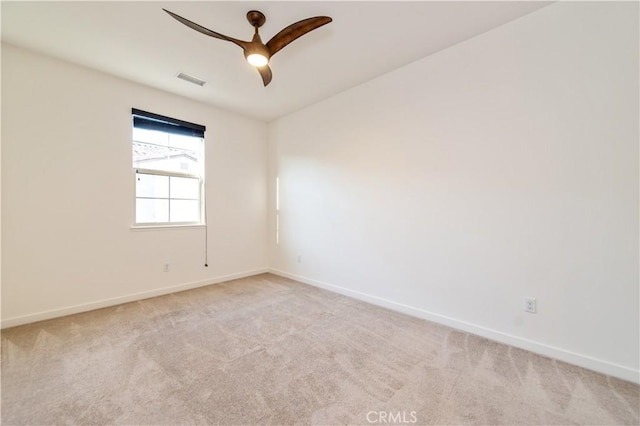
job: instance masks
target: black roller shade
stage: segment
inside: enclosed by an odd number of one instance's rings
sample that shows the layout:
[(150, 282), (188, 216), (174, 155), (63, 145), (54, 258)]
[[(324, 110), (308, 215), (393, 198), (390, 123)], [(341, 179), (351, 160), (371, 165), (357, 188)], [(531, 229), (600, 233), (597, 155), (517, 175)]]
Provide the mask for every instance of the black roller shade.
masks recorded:
[(168, 133), (204, 138), (205, 126), (200, 125), (172, 118), (132, 108), (132, 111), (134, 127), (143, 129), (160, 131)]

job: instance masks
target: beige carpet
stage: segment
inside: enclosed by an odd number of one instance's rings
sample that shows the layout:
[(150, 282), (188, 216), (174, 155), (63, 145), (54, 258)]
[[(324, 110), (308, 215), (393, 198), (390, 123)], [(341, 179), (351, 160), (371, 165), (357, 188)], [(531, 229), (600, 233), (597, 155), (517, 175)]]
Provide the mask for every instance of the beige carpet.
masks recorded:
[(417, 319), (278, 277), (266, 274), (254, 277), (2, 331), (2, 424), (136, 424), (412, 424), (639, 424), (639, 386)]

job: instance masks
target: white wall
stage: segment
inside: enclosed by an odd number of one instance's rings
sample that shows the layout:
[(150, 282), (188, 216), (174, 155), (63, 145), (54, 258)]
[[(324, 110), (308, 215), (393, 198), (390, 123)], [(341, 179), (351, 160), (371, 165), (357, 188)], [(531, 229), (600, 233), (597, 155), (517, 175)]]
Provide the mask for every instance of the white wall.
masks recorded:
[[(638, 196), (638, 3), (557, 3), (501, 27), (278, 120), (270, 124), (270, 265), (279, 273), (624, 378), (638, 382), (639, 353)], [(274, 176), (280, 177), (280, 245), (274, 243)], [(523, 313), (525, 296), (538, 298), (538, 314)]]
[[(266, 190), (267, 158), (266, 124), (146, 87), (7, 45), (2, 45), (2, 325), (8, 326), (235, 277), (262, 271), (267, 267), (266, 244)], [(205, 125), (207, 197), (208, 202), (209, 268), (204, 267), (205, 228), (132, 231), (133, 186), (131, 160), (131, 107)], [(164, 263), (170, 263), (170, 272), (163, 272)]]

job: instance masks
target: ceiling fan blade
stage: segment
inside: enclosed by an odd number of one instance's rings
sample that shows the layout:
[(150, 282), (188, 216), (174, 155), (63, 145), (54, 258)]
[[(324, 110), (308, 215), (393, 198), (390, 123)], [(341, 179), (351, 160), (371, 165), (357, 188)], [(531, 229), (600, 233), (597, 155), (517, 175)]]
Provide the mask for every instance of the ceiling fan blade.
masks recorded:
[(241, 40), (226, 36), (220, 33), (215, 32), (207, 28), (195, 23), (172, 12), (165, 9), (162, 9), (167, 13), (175, 19), (187, 26), (201, 33), (212, 37), (231, 42), (239, 46), (244, 50), (249, 43)]
[(268, 65), (267, 65), (260, 67), (256, 67), (262, 78), (265, 88), (271, 81), (272, 77), (272, 73)]
[(280, 50), (293, 41), (305, 34), (319, 27), (332, 22), (332, 18), (325, 16), (319, 16), (302, 20), (290, 25), (281, 31), (268, 41), (266, 45), (272, 56)]

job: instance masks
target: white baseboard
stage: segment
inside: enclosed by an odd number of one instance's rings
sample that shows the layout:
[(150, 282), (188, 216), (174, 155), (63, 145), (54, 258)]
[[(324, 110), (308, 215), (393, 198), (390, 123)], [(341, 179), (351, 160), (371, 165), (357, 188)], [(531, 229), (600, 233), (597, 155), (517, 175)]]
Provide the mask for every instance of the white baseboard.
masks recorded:
[(98, 309), (159, 296), (219, 283), (269, 272), (267, 267), (253, 270), (216, 277), (210, 279), (161, 288), (93, 302), (56, 309), (1, 320), (1, 327), (2, 329), (31, 323)]
[(601, 373), (635, 383), (640, 383), (640, 371), (627, 367), (569, 351), (488, 328), (424, 310), (360, 292), (271, 268), (268, 272), (360, 300), (396, 311), (444, 325), (492, 340), (562, 361)]

